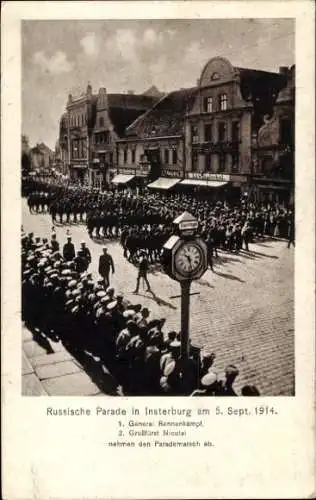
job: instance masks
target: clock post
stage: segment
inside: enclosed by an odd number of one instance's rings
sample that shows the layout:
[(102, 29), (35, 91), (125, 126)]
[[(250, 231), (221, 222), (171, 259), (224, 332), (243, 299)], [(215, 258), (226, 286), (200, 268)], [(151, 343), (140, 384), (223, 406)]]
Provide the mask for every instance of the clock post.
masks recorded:
[(165, 272), (173, 279), (179, 282), (181, 287), (181, 358), (187, 361), (190, 355), (189, 330), (190, 298), (190, 289), (192, 281), (198, 279), (204, 274), (208, 267), (207, 256), (207, 246), (203, 239), (197, 236), (198, 226), (198, 220), (186, 211), (173, 221), (174, 229), (174, 233), (164, 245), (162, 260)]
[(189, 359), (189, 322), (190, 300), (190, 294), (191, 280), (181, 281), (181, 359)]

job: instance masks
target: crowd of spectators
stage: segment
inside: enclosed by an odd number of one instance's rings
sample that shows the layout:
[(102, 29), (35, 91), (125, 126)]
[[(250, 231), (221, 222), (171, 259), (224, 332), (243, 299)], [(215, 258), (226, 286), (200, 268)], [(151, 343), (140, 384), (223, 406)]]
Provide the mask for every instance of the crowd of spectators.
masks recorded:
[[(132, 304), (125, 299), (123, 294), (116, 293), (113, 287), (105, 288), (104, 280), (94, 281), (88, 270), (80, 272), (73, 257), (66, 259), (51, 241), (22, 233), (21, 241), (22, 249), (22, 319), (30, 330), (55, 341), (60, 341), (73, 352), (83, 352), (108, 369), (117, 381), (121, 395), (157, 395), (228, 396), (237, 395), (233, 386), (239, 371), (235, 365), (227, 365), (224, 376), (220, 378), (213, 367), (215, 353), (205, 353), (191, 344), (189, 359), (182, 359), (181, 354), (181, 341), (179, 332), (165, 330), (165, 318), (152, 318), (149, 310), (138, 303)], [(259, 395), (255, 386), (243, 386), (241, 395)]]

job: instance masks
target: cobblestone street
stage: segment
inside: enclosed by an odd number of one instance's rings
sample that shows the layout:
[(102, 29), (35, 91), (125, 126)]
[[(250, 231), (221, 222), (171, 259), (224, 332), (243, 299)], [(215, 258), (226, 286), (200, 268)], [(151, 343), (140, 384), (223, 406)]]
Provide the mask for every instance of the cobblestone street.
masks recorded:
[[(220, 374), (228, 363), (234, 363), (238, 368), (240, 373), (234, 386), (238, 394), (245, 383), (255, 384), (262, 395), (294, 395), (294, 249), (288, 249), (285, 241), (271, 240), (265, 241), (250, 245), (250, 252), (243, 251), (238, 255), (219, 251), (219, 258), (214, 260), (214, 272), (208, 270), (199, 281), (193, 283), (190, 293), (199, 292), (191, 297), (190, 335), (194, 344), (216, 353), (215, 368)], [(97, 279), (98, 259), (102, 251), (102, 246), (106, 245), (115, 262), (116, 270), (111, 282), (117, 293), (121, 291), (130, 302), (144, 304), (151, 310), (151, 317), (163, 317), (167, 319), (165, 329), (180, 329), (180, 299), (171, 297), (181, 294), (179, 285), (156, 269), (152, 270), (149, 277), (154, 296), (141, 289), (139, 295), (132, 294), (135, 287), (137, 271), (135, 267), (124, 259), (122, 250), (119, 244), (113, 241), (90, 241), (85, 225), (70, 224), (54, 225), (61, 248), (66, 240), (66, 231), (69, 230), (77, 251), (81, 240), (86, 241), (92, 255), (92, 263), (89, 269)], [(23, 200), (23, 226), (26, 233), (33, 231), (35, 236), (51, 237), (52, 219), (46, 214), (30, 215), (25, 200)], [(25, 353), (27, 358), (32, 362), (32, 353)], [(54, 389), (46, 391), (54, 396)], [(47, 387), (54, 387), (54, 383), (46, 384)], [(72, 377), (81, 378), (73, 373)]]

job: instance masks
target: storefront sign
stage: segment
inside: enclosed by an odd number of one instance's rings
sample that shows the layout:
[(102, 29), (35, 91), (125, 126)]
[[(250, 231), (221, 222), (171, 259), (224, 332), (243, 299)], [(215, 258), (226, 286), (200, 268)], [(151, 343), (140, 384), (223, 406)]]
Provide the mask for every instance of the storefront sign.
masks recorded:
[(144, 177), (148, 176), (149, 172), (149, 168), (147, 167), (130, 168), (126, 167), (128, 168), (119, 168), (118, 171), (119, 174), (132, 175), (134, 175), (140, 177)]
[(200, 180), (216, 181), (223, 182), (227, 182), (231, 180), (231, 176), (228, 174), (214, 174), (206, 173), (190, 172), (188, 173), (187, 174), (187, 178), (191, 179)]
[(163, 177), (178, 178), (182, 178), (182, 171), (178, 169), (161, 168), (161, 176)]

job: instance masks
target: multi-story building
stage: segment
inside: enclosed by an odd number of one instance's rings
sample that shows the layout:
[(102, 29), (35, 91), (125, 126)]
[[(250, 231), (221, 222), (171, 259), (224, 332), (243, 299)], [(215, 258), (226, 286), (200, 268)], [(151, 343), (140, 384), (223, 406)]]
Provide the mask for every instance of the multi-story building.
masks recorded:
[(96, 106), (95, 123), (93, 128), (92, 141), (93, 156), (92, 161), (92, 174), (96, 178), (92, 180), (92, 184), (97, 185), (104, 180), (107, 184), (111, 181), (117, 172), (118, 162), (118, 158), (116, 150), (116, 145), (121, 138), (124, 137), (127, 127), (155, 104), (161, 95), (158, 91), (152, 94), (153, 88), (143, 94), (135, 94), (131, 91), (126, 94), (107, 94), (105, 87), (100, 89), (97, 97)]
[(92, 94), (92, 86), (88, 84), (86, 91), (83, 95), (75, 98), (69, 93), (66, 111), (62, 116), (60, 122), (60, 134), (59, 138), (61, 161), (67, 165), (68, 174), (72, 182), (100, 187), (110, 179), (110, 174), (116, 167), (115, 143), (117, 139), (123, 135), (127, 126), (133, 122), (137, 117), (152, 107), (159, 97), (145, 94), (136, 95), (132, 93), (124, 94), (107, 94), (106, 89), (101, 88), (97, 94)]
[(49, 171), (49, 170), (53, 165), (53, 160), (54, 154), (52, 150), (47, 146), (43, 142), (30, 149), (30, 153), (31, 169), (40, 173), (44, 173)]
[(272, 116), (264, 116), (264, 123), (260, 128), (254, 142), (252, 149), (253, 160), (256, 168), (254, 173), (252, 194), (254, 198), (259, 201), (294, 202), (295, 158), (294, 159), (295, 143), (295, 65), (290, 68), (281, 67), (279, 72), (287, 78), (287, 84), (279, 93), (274, 106)]
[(248, 195), (253, 184), (252, 178), (254, 173), (253, 150), (253, 143), (263, 122), (265, 116), (272, 117), (279, 92), (286, 87), (287, 79), (284, 72), (275, 73), (235, 67), (227, 60), (221, 57), (214, 57), (205, 64), (198, 82), (196, 96), (192, 108), (186, 116), (185, 145), (186, 163), (185, 180), (181, 183), (188, 186), (193, 186), (223, 189), (226, 198), (229, 194), (238, 197), (243, 193)]
[(185, 165), (184, 134), (185, 126), (185, 116), (192, 104), (196, 89), (190, 88), (171, 92), (162, 97), (154, 106), (154, 107), (138, 118), (126, 129), (125, 137), (117, 141), (118, 163), (118, 171), (120, 175), (125, 175), (127, 180), (141, 180), (153, 187), (167, 189), (178, 183), (184, 177)]

